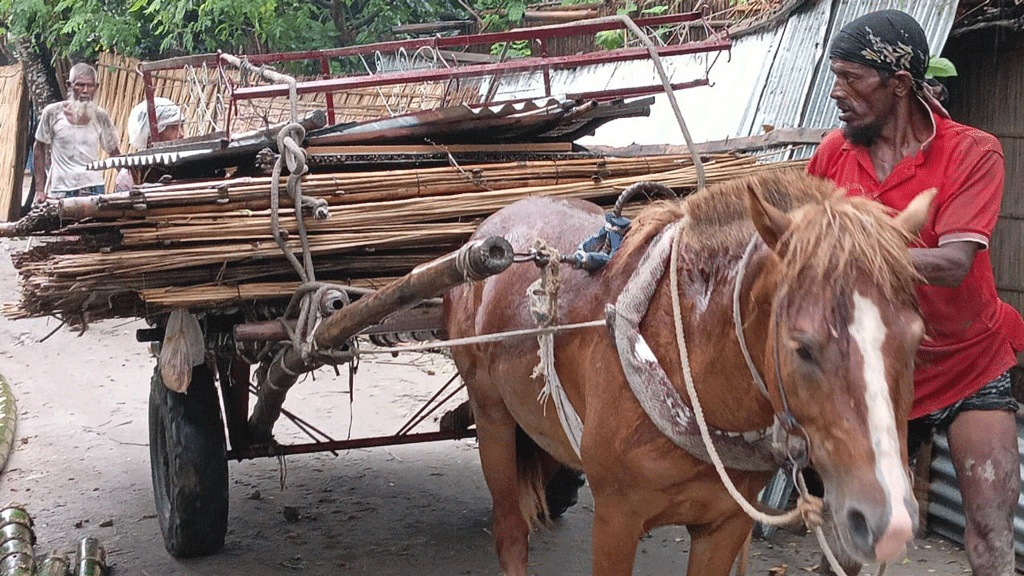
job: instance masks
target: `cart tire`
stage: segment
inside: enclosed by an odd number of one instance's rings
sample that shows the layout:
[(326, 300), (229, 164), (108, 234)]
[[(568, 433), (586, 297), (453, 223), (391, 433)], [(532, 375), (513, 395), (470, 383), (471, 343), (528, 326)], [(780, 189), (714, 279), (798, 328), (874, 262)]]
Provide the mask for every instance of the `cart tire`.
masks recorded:
[(227, 529), (228, 497), (228, 484), (225, 437), (219, 401), (212, 371), (204, 365), (193, 368), (191, 384), (185, 394), (176, 393), (164, 386), (158, 367), (154, 372), (151, 383), (149, 417), (151, 469), (157, 515), (167, 551), (174, 557), (183, 558), (207, 555), (216, 552), (223, 546)]
[(582, 473), (562, 465), (556, 472), (546, 485), (546, 501), (550, 518), (559, 518), (571, 507), (577, 503), (579, 490), (585, 483), (585, 477)]

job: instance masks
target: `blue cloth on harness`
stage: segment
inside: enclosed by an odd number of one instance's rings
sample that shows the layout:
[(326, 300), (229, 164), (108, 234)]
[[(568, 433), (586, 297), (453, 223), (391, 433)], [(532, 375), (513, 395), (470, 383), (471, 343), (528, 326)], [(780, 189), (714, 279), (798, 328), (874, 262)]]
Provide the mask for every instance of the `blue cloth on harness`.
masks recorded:
[(605, 216), (606, 224), (598, 233), (581, 243), (577, 250), (567, 257), (566, 261), (575, 268), (591, 272), (597, 271), (604, 266), (619, 247), (626, 232), (631, 222), (628, 218), (607, 213)]

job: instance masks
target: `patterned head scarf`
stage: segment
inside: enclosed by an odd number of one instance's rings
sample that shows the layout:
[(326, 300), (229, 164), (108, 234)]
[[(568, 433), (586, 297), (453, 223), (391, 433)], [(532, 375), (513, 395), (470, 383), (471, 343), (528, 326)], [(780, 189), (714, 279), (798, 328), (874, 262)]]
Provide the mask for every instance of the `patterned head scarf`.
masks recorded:
[(887, 72), (908, 71), (918, 85), (924, 81), (929, 55), (927, 38), (919, 23), (910, 15), (898, 10), (881, 10), (864, 15), (846, 24), (832, 40), (829, 57), (861, 64)]
[(908, 72), (914, 80), (914, 92), (931, 110), (943, 117), (948, 118), (949, 114), (924, 86), (926, 72), (930, 54), (926, 35), (918, 22), (910, 15), (898, 10), (889, 9), (868, 13), (846, 24), (833, 39), (829, 51), (829, 57), (865, 65), (883, 71), (893, 73), (903, 70)]

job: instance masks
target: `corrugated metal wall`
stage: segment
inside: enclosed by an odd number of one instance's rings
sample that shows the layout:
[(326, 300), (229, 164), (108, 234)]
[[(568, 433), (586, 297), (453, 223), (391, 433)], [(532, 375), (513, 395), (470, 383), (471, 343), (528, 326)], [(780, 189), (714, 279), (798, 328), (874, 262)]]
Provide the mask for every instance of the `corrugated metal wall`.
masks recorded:
[[(842, 25), (865, 13), (879, 9), (894, 8), (907, 11), (922, 24), (934, 54), (941, 50), (952, 25), (957, 5), (956, 0), (926, 0), (911, 2), (904, 0), (810, 0), (777, 27), (738, 38), (728, 54), (715, 59), (704, 56), (681, 56), (668, 59), (666, 67), (676, 82), (703, 76), (707, 70), (712, 86), (679, 91), (676, 95), (693, 139), (698, 142), (763, 134), (766, 126), (823, 128), (839, 126), (837, 109), (828, 94), (833, 81), (826, 52), (830, 38)], [(596, 136), (582, 142), (611, 145), (683, 143), (665, 96), (659, 96), (649, 119), (631, 121), (632, 130), (624, 131), (625, 123), (613, 123), (599, 130)], [(647, 78), (643, 83), (658, 84), (649, 62), (619, 63), (614, 68), (562, 71), (553, 78), (554, 91), (578, 91), (577, 85), (608, 87), (621, 79), (638, 86), (641, 78)], [(537, 89), (541, 84), (537, 74), (507, 86), (514, 91)]]

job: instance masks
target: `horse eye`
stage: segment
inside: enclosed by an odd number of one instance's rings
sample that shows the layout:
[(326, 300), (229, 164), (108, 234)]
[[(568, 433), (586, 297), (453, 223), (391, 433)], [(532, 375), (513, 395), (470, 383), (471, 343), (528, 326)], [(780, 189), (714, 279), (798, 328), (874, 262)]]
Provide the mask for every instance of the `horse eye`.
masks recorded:
[(799, 345), (796, 349), (796, 353), (799, 358), (804, 362), (813, 363), (814, 359), (813, 355), (807, 347), (803, 345)]

